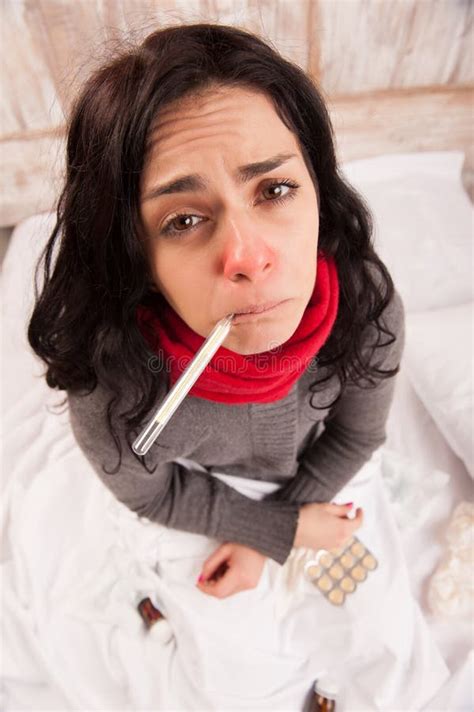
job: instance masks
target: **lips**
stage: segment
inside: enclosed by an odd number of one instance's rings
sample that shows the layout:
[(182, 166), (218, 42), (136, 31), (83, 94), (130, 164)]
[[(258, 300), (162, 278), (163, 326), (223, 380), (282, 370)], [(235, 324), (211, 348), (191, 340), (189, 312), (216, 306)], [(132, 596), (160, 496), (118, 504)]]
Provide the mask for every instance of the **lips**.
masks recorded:
[(250, 305), (244, 308), (240, 308), (233, 313), (237, 316), (244, 314), (256, 314), (264, 312), (280, 304), (282, 300), (278, 300), (256, 305)]
[(274, 301), (256, 305), (248, 305), (245, 309), (239, 308), (239, 311), (234, 311), (233, 325), (243, 322), (257, 320), (267, 314), (276, 313), (279, 307), (289, 300), (281, 300), (279, 301)]

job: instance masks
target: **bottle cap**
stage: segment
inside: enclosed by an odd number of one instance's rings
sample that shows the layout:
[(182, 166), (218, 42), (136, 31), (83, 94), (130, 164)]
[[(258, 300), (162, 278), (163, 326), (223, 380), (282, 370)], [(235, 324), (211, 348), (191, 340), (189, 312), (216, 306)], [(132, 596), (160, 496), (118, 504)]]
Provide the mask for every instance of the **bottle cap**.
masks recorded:
[(315, 693), (332, 700), (335, 700), (339, 691), (338, 685), (336, 681), (328, 675), (323, 675), (325, 676), (321, 676), (315, 681), (314, 688)]

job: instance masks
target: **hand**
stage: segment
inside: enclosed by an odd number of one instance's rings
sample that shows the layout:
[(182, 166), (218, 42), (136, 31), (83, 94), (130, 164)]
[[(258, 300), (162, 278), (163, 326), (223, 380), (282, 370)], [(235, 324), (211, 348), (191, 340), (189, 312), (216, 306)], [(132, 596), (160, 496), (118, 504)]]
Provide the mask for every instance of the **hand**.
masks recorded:
[(329, 503), (310, 503), (301, 506), (298, 524), (294, 542), (294, 547), (306, 547), (316, 549), (324, 548), (328, 550), (341, 547), (350, 539), (354, 531), (362, 525), (363, 519), (363, 508), (357, 508), (356, 515), (353, 519), (348, 518), (347, 514), (350, 510), (350, 505)]
[(203, 580), (196, 584), (201, 591), (219, 598), (224, 598), (241, 591), (251, 589), (257, 586), (261, 576), (265, 561), (267, 557), (256, 550), (240, 544), (227, 542), (220, 546), (204, 563), (201, 576)]

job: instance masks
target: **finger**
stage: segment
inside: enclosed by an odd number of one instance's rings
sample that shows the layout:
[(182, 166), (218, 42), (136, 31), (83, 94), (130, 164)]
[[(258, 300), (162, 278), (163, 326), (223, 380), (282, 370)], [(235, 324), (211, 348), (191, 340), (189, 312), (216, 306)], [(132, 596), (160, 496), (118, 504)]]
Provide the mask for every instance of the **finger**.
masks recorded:
[(352, 511), (353, 501), (348, 503), (341, 504), (331, 503), (327, 503), (325, 506), (326, 510), (330, 513), (340, 517), (345, 517), (348, 512)]
[(229, 553), (226, 546), (222, 544), (204, 563), (201, 572), (202, 581), (206, 581), (212, 578), (216, 571), (229, 557)]
[(355, 529), (360, 527), (363, 521), (364, 516), (363, 509), (359, 507), (356, 510), (355, 517), (351, 518), (348, 520), (351, 524), (352, 528)]
[(218, 580), (211, 580), (200, 584), (200, 588), (206, 593), (220, 599), (231, 595), (239, 590), (237, 575), (230, 567)]

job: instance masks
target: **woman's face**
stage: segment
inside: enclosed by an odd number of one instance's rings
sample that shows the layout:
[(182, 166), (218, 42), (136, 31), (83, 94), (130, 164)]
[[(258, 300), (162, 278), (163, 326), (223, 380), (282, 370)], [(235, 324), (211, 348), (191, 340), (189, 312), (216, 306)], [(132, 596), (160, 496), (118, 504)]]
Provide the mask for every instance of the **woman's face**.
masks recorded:
[[(243, 355), (260, 353), (283, 344), (295, 332), (313, 291), (316, 276), (319, 217), (316, 191), (295, 137), (280, 120), (271, 102), (264, 94), (234, 87), (214, 89), (200, 97), (187, 98), (161, 113), (150, 134), (150, 142), (141, 185), (141, 215), (147, 253), (154, 284), (189, 327), (206, 338), (216, 323), (226, 315), (271, 302), (280, 304), (263, 312), (242, 317), (233, 325), (223, 346)], [(181, 183), (158, 194), (159, 189), (179, 178)], [(248, 166), (271, 160), (275, 166)]]

